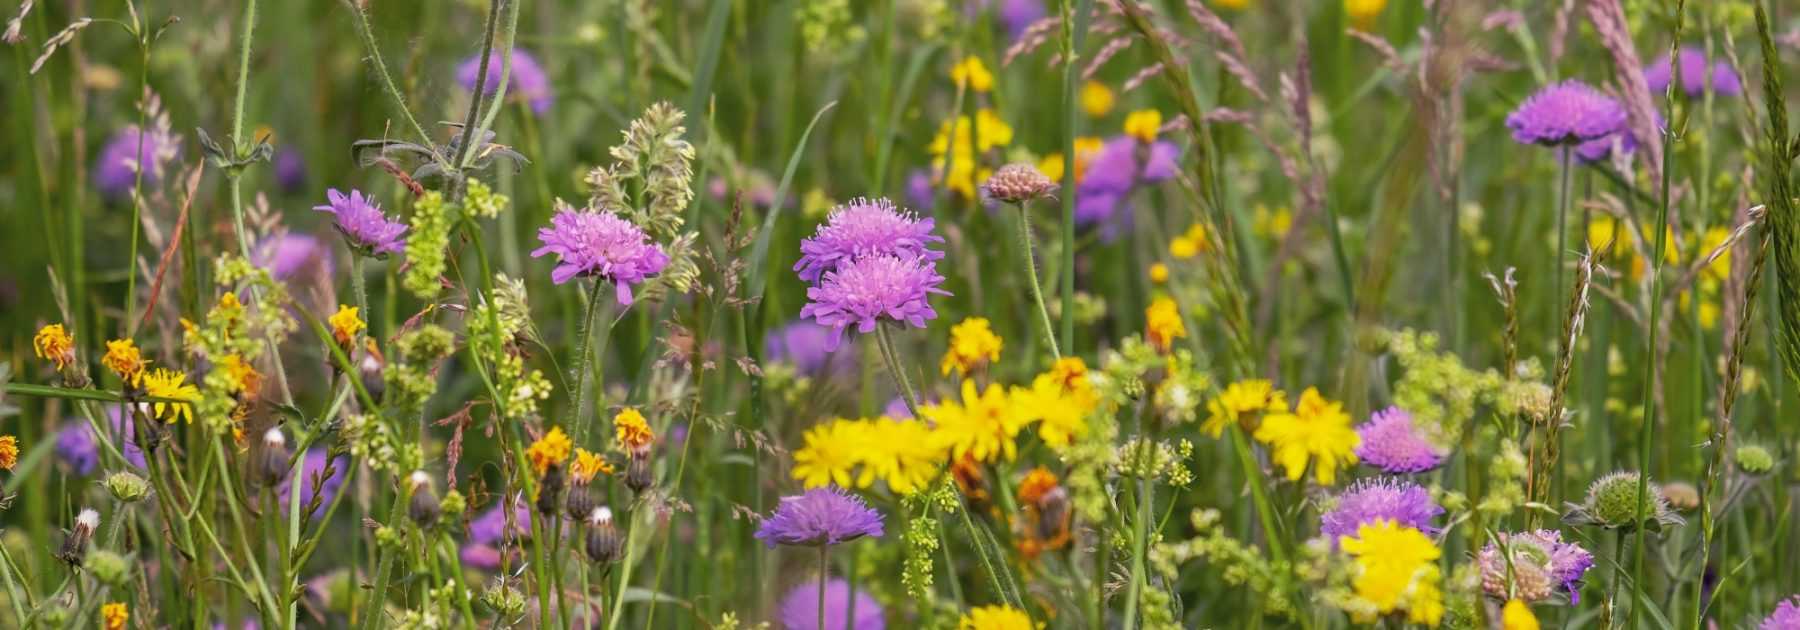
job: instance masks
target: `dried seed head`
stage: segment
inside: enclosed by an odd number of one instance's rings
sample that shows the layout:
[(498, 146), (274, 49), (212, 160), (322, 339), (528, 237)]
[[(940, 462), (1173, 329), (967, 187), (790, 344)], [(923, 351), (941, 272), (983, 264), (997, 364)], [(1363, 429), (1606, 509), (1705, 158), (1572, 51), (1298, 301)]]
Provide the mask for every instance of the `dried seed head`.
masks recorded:
[(597, 563), (606, 564), (617, 561), (623, 554), (623, 542), (612, 520), (610, 508), (602, 506), (593, 509), (588, 518), (589, 525), (585, 542), (585, 551), (590, 560)]
[(1008, 203), (1023, 203), (1047, 196), (1056, 188), (1057, 184), (1029, 164), (1015, 163), (1000, 167), (981, 187), (988, 198)]
[(75, 520), (73, 528), (69, 530), (62, 546), (56, 554), (57, 558), (71, 565), (78, 566), (85, 560), (86, 550), (94, 532), (99, 525), (100, 519), (98, 512), (90, 508), (84, 508), (79, 513)]
[(287, 472), (289, 456), (285, 437), (278, 428), (271, 428), (264, 434), (256, 462), (255, 479), (265, 486), (273, 486), (280, 482)]

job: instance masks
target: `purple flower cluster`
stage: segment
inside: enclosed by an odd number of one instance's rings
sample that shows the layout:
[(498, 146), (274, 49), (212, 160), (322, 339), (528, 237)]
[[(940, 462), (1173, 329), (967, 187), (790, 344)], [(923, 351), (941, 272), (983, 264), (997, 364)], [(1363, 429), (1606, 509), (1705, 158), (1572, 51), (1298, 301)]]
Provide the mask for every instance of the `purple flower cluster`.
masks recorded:
[(1793, 596), (1781, 602), (1769, 617), (1764, 619), (1760, 625), (1758, 630), (1800, 630), (1800, 596)]
[(180, 154), (180, 138), (154, 128), (146, 133), (133, 124), (115, 133), (102, 148), (94, 168), (94, 181), (102, 193), (108, 197), (116, 199), (127, 197), (138, 181), (138, 167), (143, 167), (143, 182), (147, 185), (155, 183), (163, 173), (164, 163)]
[(855, 540), (864, 537), (880, 537), (884, 535), (882, 514), (870, 507), (861, 499), (833, 486), (825, 486), (806, 491), (799, 495), (783, 497), (774, 512), (763, 520), (755, 536), (771, 548), (781, 545), (806, 546), (827, 546)]
[(859, 199), (833, 210), (827, 222), (801, 243), (801, 257), (793, 267), (802, 279), (812, 285), (807, 291), (808, 302), (800, 311), (801, 318), (810, 318), (831, 331), (823, 347), (828, 352), (837, 349), (845, 329), (854, 326), (859, 333), (871, 333), (882, 319), (906, 323), (921, 328), (937, 314), (927, 300), (931, 294), (950, 295), (939, 287), (945, 279), (936, 272), (936, 263), (944, 254), (930, 249), (931, 244), (944, 240), (932, 233), (935, 221), (897, 210), (887, 199)]
[(506, 528), (507, 515), (502, 506), (495, 505), (470, 522), (468, 541), (460, 551), (460, 557), (464, 565), (475, 569), (489, 571), (498, 569), (501, 565), (501, 547), (506, 539), (529, 536), (532, 513), (524, 501), (514, 501), (513, 508), (514, 527), (510, 532)]
[(403, 251), (405, 243), (403, 235), (409, 227), (403, 223), (389, 220), (373, 199), (354, 189), (347, 196), (334, 188), (327, 192), (328, 205), (315, 206), (313, 210), (332, 213), (335, 217), (335, 227), (352, 247), (360, 252), (380, 257)]
[(1436, 532), (1430, 522), (1444, 511), (1432, 498), (1428, 490), (1414, 483), (1385, 478), (1359, 480), (1337, 497), (1335, 506), (1321, 517), (1321, 531), (1335, 543), (1341, 537), (1355, 535), (1361, 525), (1381, 520), (1389, 520), (1426, 532)]
[(1627, 113), (1617, 100), (1580, 81), (1570, 80), (1548, 86), (1529, 97), (1506, 118), (1506, 125), (1512, 132), (1514, 140), (1522, 144), (1556, 145), (1577, 144), (1606, 137), (1625, 128)]
[[(1723, 59), (1716, 60), (1709, 68), (1705, 53), (1698, 47), (1684, 46), (1677, 55), (1680, 65), (1680, 75), (1681, 89), (1691, 97), (1701, 97), (1709, 86), (1715, 94), (1722, 96), (1739, 96), (1742, 92), (1742, 83), (1729, 63)], [(1643, 69), (1643, 76), (1652, 94), (1662, 94), (1673, 80), (1674, 68), (1667, 54)]]
[(918, 217), (911, 213), (899, 211), (887, 198), (869, 200), (860, 198), (832, 210), (826, 222), (800, 244), (801, 256), (793, 268), (807, 283), (815, 283), (827, 272), (861, 257), (886, 254), (906, 258), (923, 258), (931, 262), (943, 258), (944, 252), (929, 249), (932, 243), (941, 243), (944, 239), (932, 233), (935, 223), (933, 219)]
[(849, 620), (855, 618), (854, 627), (860, 630), (885, 630), (884, 613), (878, 602), (864, 589), (857, 591), (852, 599), (850, 584), (842, 579), (831, 579), (825, 583), (824, 598), (825, 602), (823, 626), (818, 616), (819, 584), (816, 579), (794, 586), (782, 599), (778, 613), (781, 626), (786, 630), (840, 630), (851, 627)]
[(264, 241), (257, 246), (252, 257), (252, 262), (258, 266), (268, 269), (274, 279), (287, 280), (304, 275), (309, 278), (329, 279), (334, 268), (329, 250), (315, 237), (307, 234), (284, 233), (277, 237)]
[(661, 246), (652, 241), (642, 229), (611, 212), (594, 212), (563, 209), (553, 216), (551, 227), (539, 229), (539, 239), (544, 245), (530, 253), (533, 258), (555, 253), (560, 261), (551, 274), (553, 282), (560, 285), (578, 276), (593, 276), (613, 282), (618, 303), (627, 307), (633, 303), (632, 286), (662, 271), (670, 259)]
[[(90, 425), (83, 419), (73, 419), (65, 422), (56, 435), (55, 452), (59, 460), (77, 475), (85, 476), (93, 473), (100, 462), (100, 446)], [(121, 406), (113, 405), (106, 408), (107, 423), (112, 434), (120, 437), (117, 443), (126, 460), (134, 466), (142, 469), (145, 465), (144, 457), (134, 438), (135, 428), (133, 423), (125, 422)]]
[[(554, 100), (548, 76), (532, 55), (522, 50), (515, 49), (512, 54), (509, 93), (518, 94), (528, 102), (533, 112), (540, 115), (546, 112)], [(462, 63), (457, 70), (457, 79), (464, 89), (473, 90), (480, 72), (480, 55), (474, 55)], [(490, 52), (484, 91), (490, 94), (497, 90), (500, 82), (502, 59), (499, 51)]]
[(1108, 238), (1130, 225), (1130, 196), (1138, 187), (1170, 179), (1177, 174), (1180, 150), (1174, 143), (1161, 140), (1146, 144), (1131, 136), (1121, 135), (1107, 141), (1091, 158), (1076, 188), (1075, 221), (1082, 226), (1102, 224), (1102, 236)]
[[(296, 484), (298, 484), (298, 496), (305, 506), (313, 499), (313, 485), (323, 473), (330, 458), (326, 450), (322, 448), (313, 448), (305, 454), (300, 473), (300, 480), (290, 479), (277, 486), (277, 493), (284, 510), (288, 503), (290, 495), (294, 493)], [(316, 518), (322, 515), (341, 489), (350, 464), (348, 457), (340, 456), (330, 463), (333, 468), (331, 476), (324, 478), (319, 491), (320, 503), (312, 511), (310, 516)]]
[(832, 329), (804, 319), (797, 319), (765, 337), (765, 360), (785, 362), (793, 365), (799, 374), (813, 377), (828, 375), (828, 368), (835, 366), (856, 366), (856, 351), (854, 347), (841, 348), (835, 352), (827, 348), (835, 334)]
[(1411, 414), (1397, 407), (1390, 407), (1374, 414), (1369, 422), (1356, 427), (1361, 442), (1356, 451), (1357, 456), (1365, 462), (1389, 474), (1416, 473), (1436, 469), (1448, 454), (1448, 450), (1433, 443), (1415, 422)]
[(1592, 554), (1574, 543), (1563, 541), (1559, 531), (1541, 529), (1534, 531), (1497, 535), (1511, 557), (1510, 569), (1497, 544), (1490, 542), (1478, 556), (1484, 590), (1494, 596), (1505, 596), (1510, 576), (1512, 594), (1529, 602), (1546, 598), (1558, 587), (1568, 594), (1572, 603), (1578, 601), (1581, 579), (1594, 562)]

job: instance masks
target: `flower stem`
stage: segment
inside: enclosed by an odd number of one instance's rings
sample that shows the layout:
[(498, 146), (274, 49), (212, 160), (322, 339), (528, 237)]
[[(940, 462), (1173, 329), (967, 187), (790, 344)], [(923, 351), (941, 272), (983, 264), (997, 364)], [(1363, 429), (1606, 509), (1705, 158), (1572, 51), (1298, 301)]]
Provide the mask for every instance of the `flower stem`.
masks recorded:
[(817, 610), (817, 628), (826, 628), (825, 613), (826, 588), (828, 572), (828, 555), (829, 545), (821, 544), (819, 548), (819, 566)]
[(919, 405), (917, 397), (904, 371), (898, 361), (888, 330), (885, 325), (878, 324), (876, 331), (878, 345), (888, 369), (894, 378), (910, 413), (917, 417), (919, 413)]
[[(1049, 316), (1038, 276), (1033, 253), (1033, 243), (1030, 220), (1026, 203), (1020, 202), (1018, 206), (1019, 237), (1024, 258), (1024, 271), (1030, 280), (1031, 291), (1043, 328), (1044, 335), (1055, 358), (1060, 359), (1062, 356), (1058, 345), (1056, 329)], [(1066, 309), (1071, 307), (1066, 303), (1062, 306)], [(1072, 270), (1064, 270), (1065, 275)]]

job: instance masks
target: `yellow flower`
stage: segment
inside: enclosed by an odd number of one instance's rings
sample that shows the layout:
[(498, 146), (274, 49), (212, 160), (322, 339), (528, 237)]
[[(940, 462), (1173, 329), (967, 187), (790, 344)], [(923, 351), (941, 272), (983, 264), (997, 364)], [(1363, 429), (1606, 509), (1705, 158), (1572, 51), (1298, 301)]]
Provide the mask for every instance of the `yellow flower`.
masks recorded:
[(0, 435), (0, 469), (11, 470), (16, 465), (20, 451), (18, 445), (18, 441), (16, 437), (11, 435)]
[(966, 376), (977, 369), (998, 360), (1004, 341), (992, 331), (989, 320), (979, 317), (969, 317), (951, 328), (949, 344), (941, 362), (941, 374), (948, 375), (955, 370)]
[(1128, 114), (1124, 122), (1124, 133), (1146, 143), (1153, 142), (1156, 138), (1162, 125), (1162, 116), (1158, 110), (1149, 109), (1135, 111)]
[[(1104, 146), (1104, 142), (1096, 137), (1085, 136), (1076, 138), (1075, 145), (1075, 178), (1078, 182), (1085, 174), (1086, 168), (1094, 155)], [(1038, 169), (1053, 181), (1061, 182), (1067, 160), (1061, 152), (1052, 152), (1041, 159), (1038, 164)]]
[(358, 332), (367, 328), (366, 324), (358, 315), (359, 308), (340, 304), (340, 308), (327, 319), (334, 336), (340, 348), (348, 348)]
[(857, 421), (839, 419), (826, 423), (815, 425), (804, 434), (804, 447), (794, 452), (794, 465), (790, 475), (807, 489), (833, 484), (843, 488), (866, 487), (873, 481), (853, 484), (855, 469), (861, 460), (868, 433), (866, 427)]
[(1037, 162), (1037, 169), (1052, 181), (1061, 182), (1064, 174), (1065, 162), (1063, 155), (1059, 153), (1051, 153), (1046, 155)]
[(1356, 537), (1341, 538), (1340, 547), (1354, 558), (1352, 585), (1357, 598), (1366, 602), (1367, 607), (1351, 611), (1353, 619), (1360, 623), (1371, 623), (1379, 616), (1405, 609), (1409, 622), (1436, 626), (1445, 612), (1439, 587), (1440, 572), (1436, 561), (1442, 553), (1428, 536), (1413, 528), (1402, 526), (1391, 520), (1382, 519), (1359, 527)]
[(104, 630), (122, 630), (126, 627), (129, 617), (127, 605), (121, 602), (111, 602), (103, 605), (100, 611)]
[(1254, 434), (1255, 439), (1271, 446), (1271, 459), (1285, 468), (1288, 480), (1299, 480), (1310, 462), (1314, 462), (1315, 479), (1322, 485), (1332, 485), (1339, 468), (1353, 464), (1358, 460), (1353, 450), (1360, 444), (1360, 437), (1352, 427), (1350, 416), (1342, 410), (1342, 404), (1326, 400), (1316, 389), (1310, 387), (1303, 391), (1292, 413), (1273, 413), (1266, 415)]
[(634, 452), (641, 451), (649, 448), (654, 439), (654, 435), (643, 416), (636, 408), (627, 407), (620, 410), (613, 419), (615, 430), (616, 439), (627, 451)]
[(75, 361), (74, 340), (62, 324), (51, 324), (43, 327), (34, 336), (33, 345), (38, 357), (52, 362), (58, 370), (63, 370)]
[(1039, 626), (1033, 624), (1029, 616), (1024, 612), (1006, 605), (994, 605), (974, 608), (960, 618), (958, 630), (1033, 630)]
[(569, 437), (564, 433), (560, 427), (555, 427), (530, 445), (526, 452), (526, 456), (537, 475), (541, 478), (552, 465), (561, 465), (570, 455), (572, 443)]
[(574, 452), (575, 461), (570, 470), (573, 477), (578, 483), (587, 483), (600, 473), (610, 475), (614, 473), (614, 467), (599, 454), (582, 448), (576, 448)]
[(954, 84), (961, 85), (966, 81), (969, 88), (978, 93), (985, 93), (991, 91), (993, 86), (993, 77), (978, 56), (970, 56), (951, 68), (950, 75)]
[(1177, 259), (1190, 259), (1208, 248), (1206, 228), (1198, 222), (1190, 226), (1183, 234), (1172, 239), (1169, 249), (1170, 255)]
[(1528, 605), (1518, 599), (1511, 599), (1506, 604), (1502, 612), (1502, 630), (1540, 630), (1540, 624)]
[[(1698, 253), (1702, 260), (1713, 251), (1721, 246), (1729, 238), (1731, 231), (1725, 228), (1716, 226), (1708, 229), (1700, 238), (1700, 246)], [(1725, 279), (1729, 274), (1731, 267), (1731, 248), (1722, 251), (1721, 255), (1704, 269), (1704, 273), (1708, 278), (1716, 281)]]
[(964, 380), (962, 384), (962, 403), (947, 401), (925, 405), (920, 410), (921, 415), (937, 425), (933, 435), (940, 448), (948, 448), (958, 460), (966, 455), (982, 461), (993, 461), (1000, 455), (1011, 461), (1016, 455), (1015, 437), (1029, 420), (1011, 404), (1004, 387), (992, 383), (979, 394), (973, 380)]
[(1081, 105), (1088, 115), (1096, 118), (1105, 116), (1113, 109), (1115, 102), (1114, 94), (1105, 84), (1090, 80), (1084, 84), (1080, 95)]
[(1051, 370), (1037, 376), (1029, 388), (1014, 387), (1011, 396), (1019, 414), (1029, 420), (1039, 421), (1038, 434), (1045, 444), (1058, 451), (1071, 444), (1074, 439), (1087, 434), (1087, 416), (1099, 407), (1099, 397), (1088, 378), (1085, 363), (1076, 356), (1059, 359)]
[(140, 371), (137, 384), (148, 396), (185, 401), (176, 403), (156, 402), (151, 405), (153, 416), (173, 424), (178, 418), (191, 423), (193, 418), (191, 403), (200, 401), (200, 393), (194, 385), (185, 383), (186, 375), (180, 372), (164, 368), (158, 368), (152, 371)]
[(1154, 346), (1164, 352), (1169, 352), (1174, 339), (1187, 337), (1187, 331), (1176, 304), (1173, 300), (1167, 297), (1157, 297), (1146, 310), (1146, 338)]
[(1368, 26), (1384, 9), (1388, 0), (1344, 0), (1344, 8), (1346, 16), (1359, 25)]
[(1285, 413), (1288, 409), (1285, 392), (1274, 388), (1270, 380), (1252, 379), (1230, 384), (1218, 397), (1208, 402), (1209, 416), (1201, 428), (1217, 439), (1229, 424), (1236, 423), (1243, 424), (1249, 414), (1260, 412), (1271, 413)]
[(1164, 284), (1168, 279), (1170, 271), (1165, 263), (1154, 263), (1149, 267), (1148, 274), (1152, 282), (1156, 284)]
[(1292, 224), (1292, 212), (1288, 207), (1282, 207), (1271, 211), (1267, 205), (1257, 204), (1254, 209), (1252, 223), (1252, 232), (1258, 236), (1264, 238), (1273, 239), (1285, 236)]
[(107, 341), (107, 351), (101, 361), (103, 365), (119, 376), (121, 380), (127, 383), (133, 383), (143, 370), (146, 363), (132, 339), (119, 339)]
[(253, 397), (259, 392), (263, 376), (251, 365), (243, 360), (239, 354), (229, 354), (220, 360), (217, 366), (226, 375), (232, 390)]
[(865, 488), (878, 478), (886, 482), (891, 491), (902, 495), (910, 495), (925, 489), (940, 473), (946, 451), (932, 440), (932, 430), (925, 423), (915, 420), (898, 420), (885, 417), (863, 422), (865, 439), (861, 448), (862, 471), (857, 483)]
[(1253, 0), (1213, 0), (1213, 4), (1221, 8), (1232, 10), (1241, 10), (1249, 7)]
[[(944, 123), (928, 148), (934, 157), (932, 164), (934, 175), (946, 187), (968, 198), (974, 197), (977, 182), (985, 180), (991, 171), (978, 164), (977, 155), (997, 147), (1006, 146), (1012, 142), (1013, 130), (991, 109), (984, 108), (978, 111), (972, 122), (969, 116), (960, 116)], [(947, 164), (950, 172), (944, 172)]]
[(1032, 470), (1021, 480), (1017, 495), (1020, 502), (1027, 504), (1035, 504), (1059, 485), (1059, 478), (1045, 466), (1039, 466)]

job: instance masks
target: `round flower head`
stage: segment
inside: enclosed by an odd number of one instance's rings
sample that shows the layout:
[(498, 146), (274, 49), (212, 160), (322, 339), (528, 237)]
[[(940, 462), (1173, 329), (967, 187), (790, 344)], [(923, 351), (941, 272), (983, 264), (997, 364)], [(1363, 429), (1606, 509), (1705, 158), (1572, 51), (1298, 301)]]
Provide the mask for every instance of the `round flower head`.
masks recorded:
[(832, 210), (825, 224), (819, 226), (813, 235), (800, 243), (801, 257), (793, 267), (802, 279), (816, 284), (825, 273), (839, 269), (856, 259), (874, 255), (894, 255), (906, 258), (921, 257), (929, 261), (941, 260), (944, 252), (929, 250), (932, 242), (943, 242), (942, 238), (933, 234), (934, 220), (898, 210), (886, 199), (858, 199)]
[(825, 349), (834, 332), (814, 322), (802, 319), (798, 319), (765, 337), (765, 359), (774, 362), (786, 362), (792, 364), (799, 374), (807, 376), (829, 375), (831, 366), (858, 366), (854, 347), (841, 348), (835, 352)]
[(1448, 454), (1446, 449), (1433, 443), (1415, 423), (1410, 413), (1396, 407), (1390, 407), (1374, 414), (1369, 422), (1357, 427), (1361, 442), (1356, 451), (1357, 456), (1373, 466), (1391, 474), (1423, 472), (1437, 468)]
[(936, 273), (934, 261), (923, 257), (902, 257), (884, 254), (855, 259), (834, 271), (826, 272), (820, 285), (807, 289), (808, 303), (803, 306), (800, 315), (832, 329), (833, 333), (825, 347), (828, 352), (836, 349), (846, 328), (855, 326), (859, 333), (873, 332), (880, 320), (902, 321), (923, 329), (928, 321), (937, 317), (928, 300), (930, 294), (951, 295), (938, 287), (945, 279)]
[[(1685, 46), (1679, 52), (1681, 90), (1691, 97), (1701, 97), (1709, 86), (1719, 96), (1739, 96), (1742, 91), (1742, 84), (1729, 63), (1722, 57), (1708, 67), (1705, 53), (1699, 47)], [(1674, 69), (1669, 56), (1665, 54), (1643, 70), (1643, 75), (1649, 89), (1653, 94), (1660, 95), (1664, 93), (1673, 79)]]
[(1563, 541), (1559, 531), (1542, 529), (1530, 532), (1497, 534), (1508, 553), (1502, 554), (1500, 545), (1490, 542), (1478, 555), (1483, 590), (1494, 597), (1505, 597), (1508, 592), (1508, 563), (1506, 555), (1510, 555), (1512, 595), (1527, 602), (1540, 601), (1550, 596), (1557, 587), (1563, 589), (1573, 602), (1577, 602), (1581, 578), (1593, 564), (1593, 556), (1576, 544)]
[(261, 242), (252, 254), (252, 263), (267, 269), (276, 280), (304, 279), (328, 279), (332, 274), (334, 267), (330, 252), (317, 238), (307, 234), (285, 233), (278, 237)]
[(277, 184), (285, 191), (291, 193), (297, 192), (304, 188), (307, 178), (306, 166), (303, 155), (297, 150), (291, 146), (285, 146), (277, 151), (272, 161), (272, 166)]
[(1800, 596), (1793, 596), (1781, 602), (1772, 613), (1762, 621), (1759, 630), (1800, 630)]
[(1570, 80), (1543, 88), (1528, 98), (1506, 118), (1506, 125), (1511, 131), (1515, 141), (1524, 144), (1558, 145), (1584, 142), (1606, 136), (1624, 127), (1626, 120), (1626, 111), (1616, 100), (1579, 81)]
[(1385, 478), (1359, 480), (1337, 497), (1335, 507), (1321, 517), (1321, 531), (1335, 543), (1341, 537), (1354, 535), (1360, 526), (1382, 520), (1394, 521), (1401, 525), (1427, 532), (1437, 531), (1431, 525), (1432, 520), (1444, 512), (1434, 501), (1428, 490), (1414, 483)]
[(1138, 186), (1160, 182), (1174, 177), (1178, 173), (1180, 149), (1173, 143), (1159, 140), (1145, 144), (1136, 137), (1121, 135), (1108, 140), (1088, 161), (1085, 169), (1078, 169), (1080, 176), (1076, 192), (1075, 220), (1077, 224), (1085, 226), (1105, 223), (1106, 231), (1102, 236), (1108, 236), (1128, 226), (1129, 210), (1128, 200), (1132, 191)]
[(840, 630), (851, 627), (850, 620), (854, 617), (854, 627), (860, 630), (885, 630), (885, 619), (883, 610), (866, 588), (857, 590), (852, 601), (850, 584), (842, 579), (831, 579), (824, 584), (824, 624), (820, 626), (819, 611), (819, 585), (816, 579), (794, 586), (781, 601), (779, 615), (781, 626), (786, 630)]
[(313, 207), (315, 211), (329, 212), (335, 215), (335, 227), (354, 249), (378, 256), (402, 252), (406, 243), (402, 235), (409, 229), (406, 224), (389, 220), (373, 199), (354, 189), (347, 196), (334, 188), (327, 192), (328, 204)]
[(1563, 520), (1571, 524), (1597, 525), (1607, 529), (1632, 528), (1638, 524), (1641, 514), (1642, 523), (1654, 530), (1668, 524), (1679, 524), (1684, 520), (1672, 513), (1666, 499), (1652, 482), (1645, 487), (1640, 501), (1638, 490), (1639, 473), (1630, 471), (1619, 471), (1605, 475), (1592, 483), (1583, 504), (1570, 504)]
[[(511, 56), (511, 78), (507, 93), (519, 95), (528, 102), (533, 112), (537, 114), (545, 113), (554, 100), (547, 75), (531, 54), (515, 48)], [(457, 79), (464, 89), (473, 90), (480, 72), (480, 55), (475, 55), (464, 61), (458, 68)], [(486, 80), (484, 84), (484, 92), (491, 94), (499, 87), (503, 59), (499, 51), (492, 51), (489, 56)]]
[(564, 208), (552, 217), (552, 227), (539, 229), (539, 239), (544, 245), (530, 253), (534, 258), (553, 253), (559, 257), (559, 263), (552, 273), (553, 283), (561, 284), (579, 276), (594, 276), (614, 283), (618, 303), (627, 307), (633, 303), (632, 286), (661, 271), (669, 262), (668, 255), (637, 226), (610, 212), (587, 212)]
[(139, 182), (138, 171), (142, 167), (142, 182), (147, 186), (153, 185), (162, 175), (164, 165), (180, 155), (180, 139), (165, 131), (153, 129), (146, 133), (133, 124), (114, 134), (100, 152), (93, 174), (95, 183), (105, 196), (116, 199), (126, 197)]
[[(76, 474), (85, 476), (94, 472), (100, 461), (100, 448), (93, 430), (86, 420), (74, 419), (65, 422), (56, 435), (54, 448), (59, 460)], [(128, 462), (142, 469), (145, 463), (141, 449), (134, 438), (135, 423), (126, 421), (121, 405), (111, 405), (106, 408), (107, 425), (116, 437), (116, 443)]]
[(811, 489), (799, 495), (783, 497), (774, 512), (763, 520), (755, 536), (771, 548), (781, 545), (808, 546), (828, 546), (851, 541), (867, 536), (880, 538), (883, 534), (882, 514), (868, 506), (860, 499), (832, 486)]

